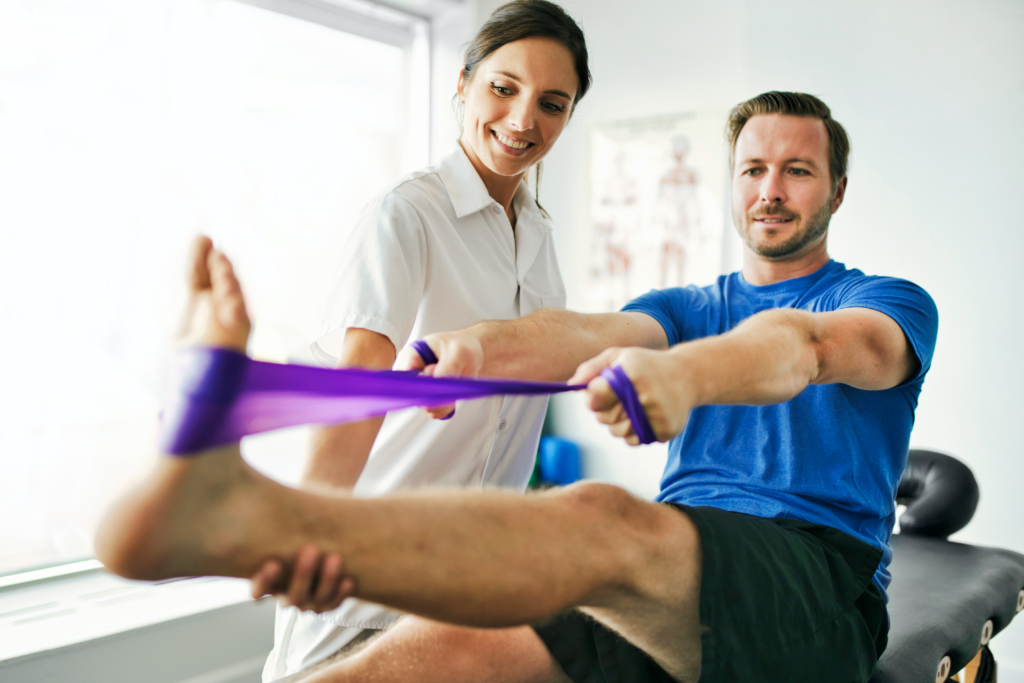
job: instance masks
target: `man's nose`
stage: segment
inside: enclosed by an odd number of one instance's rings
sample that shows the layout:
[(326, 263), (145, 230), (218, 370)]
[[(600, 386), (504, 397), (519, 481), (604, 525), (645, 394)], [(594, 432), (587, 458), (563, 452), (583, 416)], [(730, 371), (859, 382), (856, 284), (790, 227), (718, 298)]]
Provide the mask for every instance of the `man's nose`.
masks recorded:
[(769, 170), (763, 177), (760, 189), (760, 202), (764, 204), (784, 203), (787, 198), (783, 185), (781, 173)]

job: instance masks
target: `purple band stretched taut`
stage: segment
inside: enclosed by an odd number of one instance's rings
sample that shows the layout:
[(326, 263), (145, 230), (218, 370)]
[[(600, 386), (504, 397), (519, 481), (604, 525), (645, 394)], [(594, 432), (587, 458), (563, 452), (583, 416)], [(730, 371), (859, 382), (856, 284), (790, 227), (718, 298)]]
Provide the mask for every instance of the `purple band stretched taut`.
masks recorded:
[(632, 382), (626, 373), (621, 367), (616, 365), (603, 369), (601, 375), (609, 384), (630, 420), (634, 431), (642, 444), (649, 444), (656, 441), (656, 437)]
[(327, 369), (297, 365), (286, 365), (254, 361), (234, 350), (194, 347), (180, 350), (176, 358), (175, 382), (164, 410), (161, 429), (160, 448), (165, 453), (183, 455), (238, 441), (242, 436), (303, 424), (331, 424), (377, 417), (396, 409), (436, 406), (495, 395), (544, 395), (583, 389), (582, 385), (495, 379), (433, 378), (413, 372), (379, 371), (359, 369)]

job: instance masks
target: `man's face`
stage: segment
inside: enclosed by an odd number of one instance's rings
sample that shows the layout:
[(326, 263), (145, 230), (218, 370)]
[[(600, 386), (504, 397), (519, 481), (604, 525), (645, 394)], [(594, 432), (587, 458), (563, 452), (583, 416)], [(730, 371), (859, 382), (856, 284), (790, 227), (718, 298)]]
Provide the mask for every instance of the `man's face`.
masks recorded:
[(816, 118), (772, 114), (752, 117), (744, 126), (737, 140), (732, 185), (733, 220), (737, 230), (746, 245), (755, 254), (771, 261), (795, 260), (808, 253), (825, 240), (830, 218), (842, 202), (846, 181), (844, 177), (833, 192), (829, 168), (829, 138), (824, 123)]

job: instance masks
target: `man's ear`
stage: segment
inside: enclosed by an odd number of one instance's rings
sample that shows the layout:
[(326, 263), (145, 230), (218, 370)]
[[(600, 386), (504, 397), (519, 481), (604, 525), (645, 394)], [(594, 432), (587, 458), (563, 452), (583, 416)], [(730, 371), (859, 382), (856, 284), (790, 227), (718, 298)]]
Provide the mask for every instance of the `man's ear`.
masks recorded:
[(837, 185), (832, 202), (831, 212), (834, 214), (841, 205), (845, 197), (845, 192), (847, 185), (848, 177), (844, 176)]

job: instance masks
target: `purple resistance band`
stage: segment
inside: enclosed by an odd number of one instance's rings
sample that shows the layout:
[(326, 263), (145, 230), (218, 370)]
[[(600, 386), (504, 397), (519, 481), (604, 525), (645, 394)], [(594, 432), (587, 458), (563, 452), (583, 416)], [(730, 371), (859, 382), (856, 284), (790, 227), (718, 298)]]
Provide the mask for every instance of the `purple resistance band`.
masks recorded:
[[(434, 352), (424, 340), (416, 340), (409, 345), (418, 353), (425, 366), (434, 365), (438, 364), (439, 360)], [(447, 415), (438, 419), (444, 421), (449, 420), (454, 417), (456, 410), (453, 406), (452, 411)]]
[[(162, 453), (186, 455), (240, 440), (243, 436), (303, 424), (334, 424), (381, 416), (390, 411), (411, 407), (433, 406), (495, 395), (545, 395), (583, 389), (583, 385), (496, 379), (438, 378), (423, 376), (413, 372), (381, 371), (358, 369), (331, 369), (253, 361), (238, 351), (204, 347), (191, 347), (179, 351), (176, 357), (175, 382), (163, 414), (160, 442)], [(623, 383), (633, 388), (622, 369), (616, 368), (614, 389), (636, 428), (635, 414), (644, 415), (634, 391), (624, 398), (622, 392)]]
[(423, 362), (426, 366), (438, 364), (439, 360), (425, 340), (416, 340), (410, 344), (417, 352)]
[(619, 365), (607, 367), (600, 374), (609, 384), (629, 418), (634, 431), (638, 437), (641, 444), (649, 444), (656, 441), (656, 437), (633, 384), (627, 374)]

